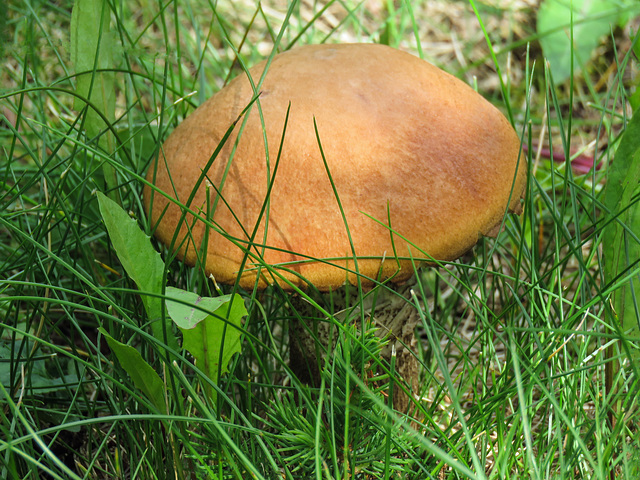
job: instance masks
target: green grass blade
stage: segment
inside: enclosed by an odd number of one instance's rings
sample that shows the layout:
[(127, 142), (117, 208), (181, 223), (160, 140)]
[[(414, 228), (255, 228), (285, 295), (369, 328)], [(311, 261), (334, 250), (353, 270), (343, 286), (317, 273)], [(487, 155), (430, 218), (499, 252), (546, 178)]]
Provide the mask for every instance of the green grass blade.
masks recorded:
[[(110, 13), (107, 0), (76, 0), (72, 13), (70, 30), (71, 44), (71, 57), (76, 71), (79, 75), (76, 81), (76, 89), (79, 95), (86, 98), (104, 113), (112, 123), (115, 119), (115, 73), (96, 70), (113, 68), (116, 48), (115, 37), (110, 29)], [(85, 127), (90, 137), (97, 136), (105, 127), (104, 122), (94, 111), (88, 111), (85, 123)], [(76, 108), (80, 109), (84, 108), (85, 103), (76, 98)]]
[(623, 330), (630, 333), (632, 338), (636, 339), (640, 338), (640, 305), (637, 298), (640, 293), (640, 138), (640, 114), (636, 114), (628, 123), (615, 156), (615, 161), (611, 164), (603, 199), (607, 212), (607, 221), (603, 235), (603, 251), (605, 259), (604, 271), (606, 281), (611, 284), (622, 281), (622, 285), (612, 293), (612, 306)]
[[(107, 0), (76, 0), (72, 12), (70, 28), (71, 58), (78, 76), (76, 80), (76, 90), (79, 96), (75, 98), (75, 106), (79, 111), (88, 105), (79, 98), (84, 98), (94, 106), (96, 110), (88, 106), (84, 120), (84, 127), (89, 138), (98, 137), (98, 144), (109, 153), (115, 152), (115, 138), (110, 129), (115, 120), (115, 108), (116, 98), (114, 69), (117, 47), (115, 33), (110, 28), (110, 10)], [(116, 170), (107, 163), (103, 163), (103, 173), (107, 187), (110, 193), (118, 187)]]

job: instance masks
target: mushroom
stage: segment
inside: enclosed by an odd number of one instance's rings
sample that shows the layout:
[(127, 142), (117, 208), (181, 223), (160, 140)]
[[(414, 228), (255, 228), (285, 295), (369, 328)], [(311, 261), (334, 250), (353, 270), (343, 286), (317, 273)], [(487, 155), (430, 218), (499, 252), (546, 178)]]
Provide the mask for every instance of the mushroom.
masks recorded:
[[(463, 82), (409, 53), (376, 44), (308, 45), (281, 53), (238, 76), (184, 120), (166, 140), (158, 160), (150, 168), (146, 178), (156, 188), (144, 187), (145, 204), (157, 237), (189, 265), (199, 264), (220, 283), (236, 283), (246, 288), (277, 283), (285, 289), (311, 284), (320, 291), (336, 290), (347, 282), (371, 287), (377, 281), (404, 282), (414, 273), (412, 261), (452, 261), (472, 247), (481, 236), (495, 236), (507, 212), (519, 213), (526, 175), (525, 165), (519, 165), (520, 141), (510, 124), (498, 110)], [(407, 325), (395, 325), (391, 335), (405, 340), (395, 348), (406, 347), (416, 325), (415, 318)], [(292, 349), (313, 365), (316, 348), (308, 349), (308, 338), (295, 340)], [(405, 368), (410, 372), (409, 386), (417, 386), (416, 365)], [(292, 329), (304, 336), (305, 328)]]

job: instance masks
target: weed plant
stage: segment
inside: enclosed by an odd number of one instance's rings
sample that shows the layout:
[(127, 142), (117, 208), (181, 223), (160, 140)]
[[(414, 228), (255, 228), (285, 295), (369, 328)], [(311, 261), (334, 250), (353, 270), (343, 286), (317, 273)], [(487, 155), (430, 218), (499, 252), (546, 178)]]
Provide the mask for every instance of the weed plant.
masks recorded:
[[(583, 72), (558, 85), (542, 58), (532, 21), (535, 2), (398, 2), (213, 2), (83, 1), (100, 9), (72, 20), (72, 1), (27, 0), (0, 7), (5, 29), (0, 90), (0, 479), (117, 479), (254, 478), (261, 479), (636, 478), (640, 472), (640, 446), (637, 357), (619, 320), (611, 314), (612, 295), (639, 271), (637, 262), (612, 280), (606, 276), (602, 237), (619, 223), (608, 219), (602, 191), (631, 114), (628, 102), (639, 82), (633, 52), (638, 24), (631, 9)], [(95, 192), (104, 192), (148, 235), (152, 232), (140, 200), (145, 173), (172, 128), (229, 80), (271, 53), (311, 42), (380, 42), (409, 50), (468, 81), (505, 112), (523, 141), (523, 157), (531, 173), (522, 217), (508, 217), (498, 239), (484, 239), (460, 261), (433, 269), (417, 269), (412, 292), (406, 299), (421, 320), (422, 385), (408, 413), (392, 410), (393, 385), (401, 385), (393, 363), (379, 359), (383, 341), (374, 332), (358, 295), (344, 312), (325, 299), (300, 312), (296, 299), (274, 286), (261, 293), (217, 285), (199, 269), (185, 267), (154, 242), (164, 259), (163, 284), (210, 297), (239, 292), (248, 311), (242, 327), (242, 348), (219, 378), (211, 380), (187, 352), (153, 335), (143, 294), (125, 270), (105, 227)], [(306, 386), (292, 376), (288, 363), (288, 327), (301, 314), (334, 323), (341, 333), (335, 349), (322, 367), (320, 387)], [(163, 382), (156, 398), (141, 388), (106, 339), (132, 348)], [(101, 39), (104, 53), (77, 69), (82, 52), (72, 48)], [(597, 159), (587, 174), (572, 170), (572, 160), (589, 156)], [(639, 232), (628, 225), (628, 252), (637, 248)], [(625, 210), (638, 211), (637, 192)], [(167, 321), (172, 334), (181, 337), (177, 328)]]

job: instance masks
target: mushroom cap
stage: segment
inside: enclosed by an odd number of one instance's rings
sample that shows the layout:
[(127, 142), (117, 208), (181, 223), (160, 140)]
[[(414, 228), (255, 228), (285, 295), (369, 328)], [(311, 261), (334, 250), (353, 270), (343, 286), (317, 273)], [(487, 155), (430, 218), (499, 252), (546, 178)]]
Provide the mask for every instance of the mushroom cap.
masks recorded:
[[(258, 100), (243, 114), (255, 95), (246, 73), (239, 76), (193, 112), (169, 135), (157, 160), (148, 171), (147, 180), (173, 200), (145, 186), (144, 203), (158, 239), (175, 250), (179, 258), (192, 265), (198, 260), (217, 281), (251, 287), (260, 271), (259, 285), (276, 282), (285, 287), (310, 283), (322, 291), (357, 282), (354, 252), (358, 271), (365, 284), (374, 279), (406, 280), (413, 272), (411, 260), (454, 260), (474, 245), (481, 235), (495, 235), (506, 212), (519, 212), (526, 176), (526, 163), (519, 163), (520, 141), (510, 124), (497, 109), (463, 82), (411, 54), (377, 44), (307, 45), (274, 56), (259, 90)], [(256, 86), (267, 65), (264, 61), (248, 70)], [(230, 128), (232, 132), (214, 158), (214, 153)], [(174, 199), (198, 215), (199, 219), (177, 204)], [(249, 254), (240, 273), (247, 249)]]

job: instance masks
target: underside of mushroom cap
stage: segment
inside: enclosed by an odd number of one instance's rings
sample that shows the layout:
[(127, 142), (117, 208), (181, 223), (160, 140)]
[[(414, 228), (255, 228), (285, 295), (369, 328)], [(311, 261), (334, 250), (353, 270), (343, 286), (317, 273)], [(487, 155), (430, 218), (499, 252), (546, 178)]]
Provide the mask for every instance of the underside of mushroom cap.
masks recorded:
[[(150, 168), (146, 178), (174, 201), (145, 187), (145, 204), (160, 241), (173, 247), (188, 264), (196, 264), (196, 257), (218, 281), (253, 286), (260, 265), (260, 286), (278, 281), (281, 285), (310, 283), (323, 291), (356, 281), (355, 268), (363, 278), (404, 280), (414, 273), (410, 258), (425, 260), (453, 260), (473, 246), (481, 235), (494, 235), (506, 212), (519, 212), (526, 176), (526, 162), (519, 162), (520, 142), (511, 125), (497, 109), (462, 82), (421, 59), (386, 46), (369, 44), (303, 46), (274, 57), (259, 88), (258, 98), (247, 113), (242, 113), (256, 95), (246, 74), (241, 75), (197, 109), (177, 127), (164, 144), (159, 160)], [(248, 71), (256, 85), (265, 69), (264, 61)], [(219, 145), (230, 127), (232, 132), (223, 145)], [(184, 205), (199, 218), (185, 213)]]

